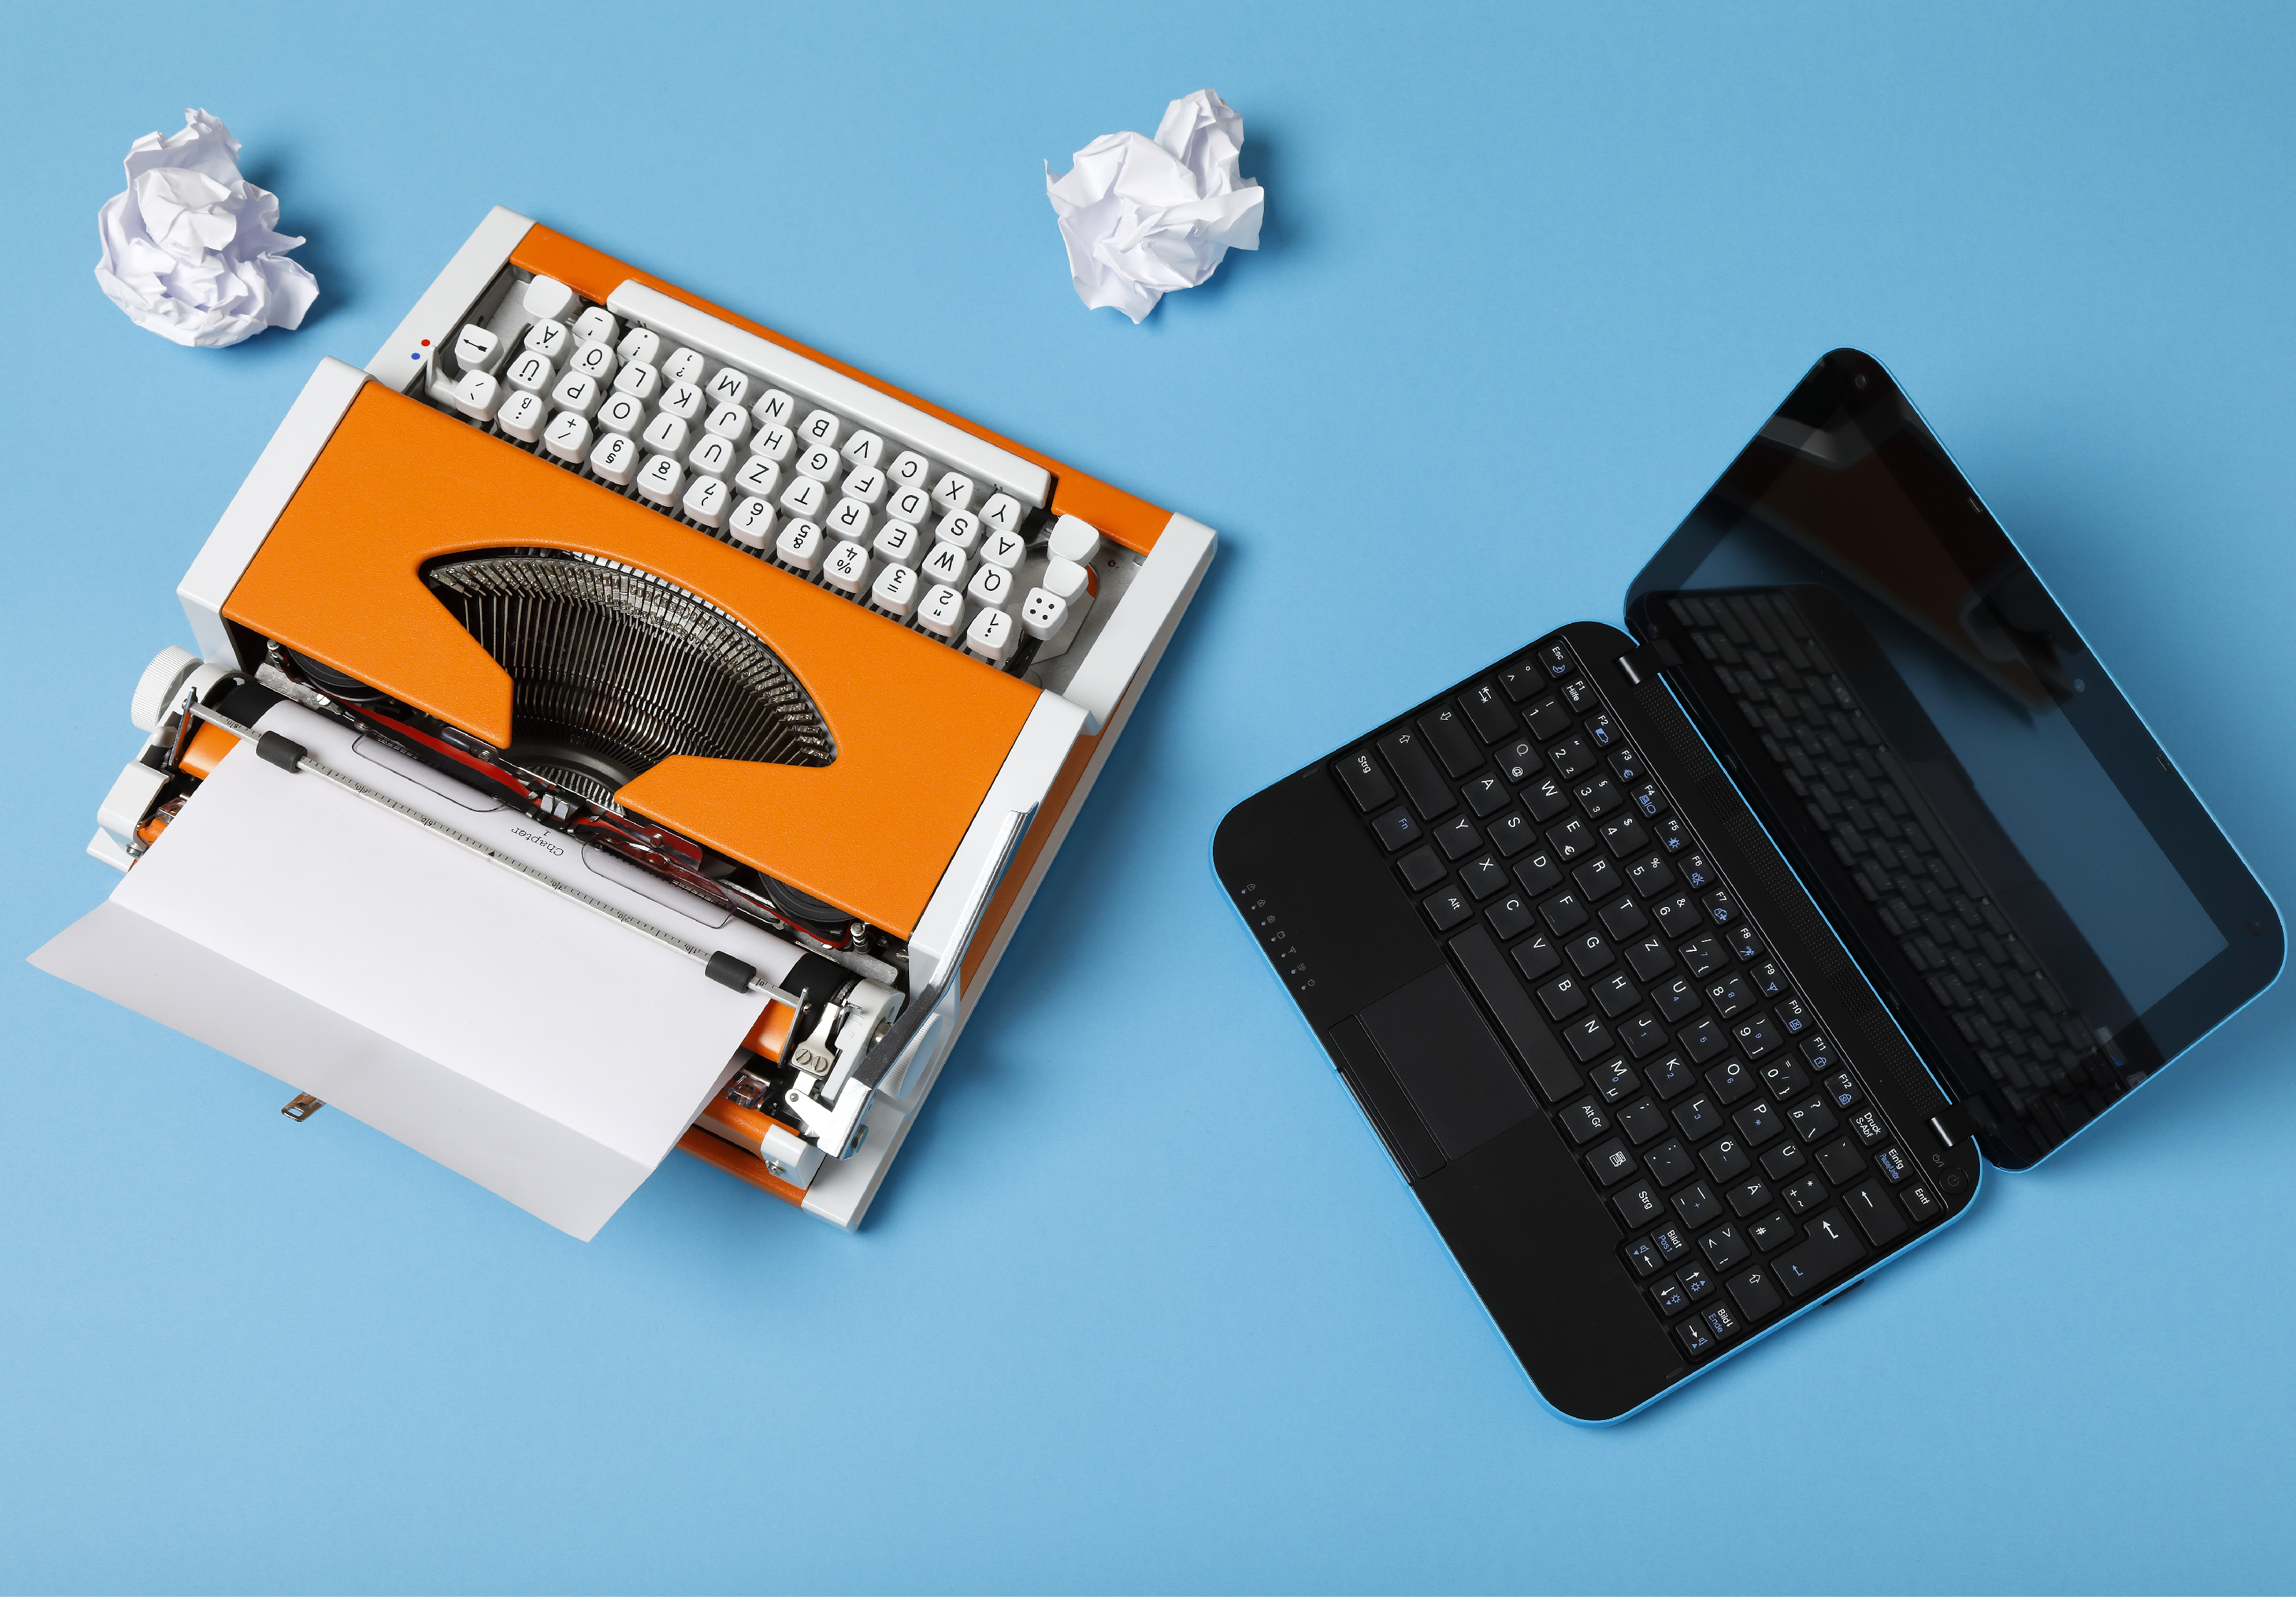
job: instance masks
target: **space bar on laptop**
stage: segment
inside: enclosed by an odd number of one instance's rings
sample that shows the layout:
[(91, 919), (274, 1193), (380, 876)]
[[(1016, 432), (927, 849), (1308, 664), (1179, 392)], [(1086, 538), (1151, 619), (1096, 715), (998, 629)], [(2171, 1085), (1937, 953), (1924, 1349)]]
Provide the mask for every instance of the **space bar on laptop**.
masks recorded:
[(1542, 1095), (1551, 1103), (1558, 1102), (1579, 1089), (1583, 1077), (1536, 1009), (1495, 942), (1480, 929), (1451, 939), (1448, 949), (1479, 998), (1496, 1020), (1509, 1046), (1526, 1069)]
[(1051, 491), (1052, 477), (1046, 469), (846, 374), (634, 281), (625, 281), (610, 294), (606, 307), (614, 315), (646, 325), (674, 345), (683, 344), (714, 360), (750, 371), (805, 399), (827, 407), (889, 438), (937, 458), (993, 489), (1003, 489), (1030, 506), (1044, 507)]

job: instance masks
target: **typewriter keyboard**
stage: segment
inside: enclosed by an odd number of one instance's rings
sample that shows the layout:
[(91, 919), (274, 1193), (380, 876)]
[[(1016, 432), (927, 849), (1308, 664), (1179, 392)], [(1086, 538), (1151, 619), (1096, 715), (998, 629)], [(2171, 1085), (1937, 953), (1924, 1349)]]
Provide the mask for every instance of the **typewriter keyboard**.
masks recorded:
[(799, 397), (765, 373), (709, 356), (669, 333), (582, 300), (568, 285), (540, 276), (513, 286), (500, 311), (459, 327), (429, 389), (432, 398), (527, 450), (916, 631), (1007, 670), (1054, 657), (1069, 646), (1094, 599), (1097, 531), (1071, 516), (1054, 520), (953, 462), (904, 445), (869, 418)]
[(1688, 1358), (1701, 1361), (1757, 1331), (1943, 1216), (1945, 1209), (1765, 938), (1560, 637), (1376, 733), (1332, 769), (1423, 918), (1501, 1032), (1620, 1230), (1620, 1258)]

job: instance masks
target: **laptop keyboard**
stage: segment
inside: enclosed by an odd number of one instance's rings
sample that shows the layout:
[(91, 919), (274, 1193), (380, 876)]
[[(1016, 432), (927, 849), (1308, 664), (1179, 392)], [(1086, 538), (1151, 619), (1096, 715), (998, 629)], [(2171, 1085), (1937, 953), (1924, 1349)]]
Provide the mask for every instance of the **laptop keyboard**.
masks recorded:
[(1505, 1039), (1621, 1232), (1619, 1257), (1688, 1359), (1701, 1361), (1737, 1342), (1944, 1215), (1944, 1208), (1699, 839), (1634, 748), (1565, 640), (1558, 636), (1384, 729), (1334, 763), (1332, 772), (1407, 893)]
[(1906, 795), (1919, 791), (1788, 594), (1765, 592), (1672, 598), (1668, 606), (1723, 686), (1830, 848), (1993, 1082), (1997, 1098), (2020, 1118), (2043, 1153), (2062, 1142), (2125, 1092), (2121, 1080), (2090, 1040), (2090, 1028), (2046, 975), (1956, 848), (1941, 848)]

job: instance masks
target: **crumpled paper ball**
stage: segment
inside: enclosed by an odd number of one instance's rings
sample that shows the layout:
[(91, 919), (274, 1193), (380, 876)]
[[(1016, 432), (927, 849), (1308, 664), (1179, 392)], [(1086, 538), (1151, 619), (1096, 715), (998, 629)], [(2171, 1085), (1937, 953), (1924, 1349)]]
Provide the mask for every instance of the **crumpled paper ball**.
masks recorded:
[(283, 254), (306, 242), (274, 232), (278, 215), (277, 196), (244, 180), (235, 160), (241, 147), (225, 125), (201, 110), (186, 110), (184, 129), (163, 140), (156, 131), (135, 141), (124, 162), (128, 188), (102, 206), (98, 218), (102, 253), (94, 273), (104, 293), (139, 325), (183, 346), (215, 348), (236, 344), (268, 326), (296, 328), (320, 291), (311, 274)]
[(1086, 307), (1116, 307), (1138, 323), (1166, 293), (1199, 285), (1209, 278), (1230, 249), (1257, 250), (1265, 194), (1257, 181), (1238, 178), (1238, 160), (1244, 135), (1242, 118), (1209, 88), (1171, 102), (1152, 141), (1131, 131), (1103, 135), (1076, 153), (1071, 171), (1054, 179), (1046, 162), (1046, 188), (1066, 246), (1076, 291)]

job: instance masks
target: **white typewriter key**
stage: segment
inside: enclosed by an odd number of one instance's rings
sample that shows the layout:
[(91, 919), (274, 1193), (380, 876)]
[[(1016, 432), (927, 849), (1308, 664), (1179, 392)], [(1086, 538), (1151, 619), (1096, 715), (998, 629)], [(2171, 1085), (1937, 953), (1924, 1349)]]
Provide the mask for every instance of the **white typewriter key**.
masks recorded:
[(770, 460), (752, 455), (739, 469), (733, 480), (735, 490), (769, 500), (777, 489), (781, 473), (779, 465)]
[(550, 415), (549, 408), (538, 396), (522, 390), (514, 392), (496, 414), (496, 422), (504, 433), (525, 443), (534, 443), (539, 439)]
[(962, 626), (964, 611), (964, 599), (956, 587), (946, 584), (931, 586), (919, 607), (917, 618), (924, 629), (945, 639), (955, 638)]
[(463, 327), (454, 342), (454, 352), (456, 359), (465, 371), (494, 372), (506, 351), (499, 335), (476, 323), (470, 323)]
[(887, 513), (894, 519), (921, 525), (927, 520), (931, 507), (929, 496), (922, 489), (911, 486), (897, 486), (886, 504)]
[(727, 438), (737, 446), (749, 437), (750, 424), (748, 413), (737, 404), (720, 404), (711, 411), (703, 422), (704, 429), (714, 435)]
[(576, 415), (554, 415), (548, 427), (542, 428), (542, 446), (562, 460), (581, 467), (581, 456), (590, 451), (590, 423)]
[(848, 497), (857, 499), (873, 507), (884, 497), (888, 485), (883, 473), (873, 467), (862, 467), (848, 474), (840, 491)]
[(751, 414), (761, 428), (793, 428), (796, 413), (796, 402), (791, 395), (777, 389), (768, 389), (755, 400), (751, 406)]
[(1011, 571), (1017, 568), (1026, 554), (1026, 545), (1017, 534), (992, 531), (985, 536), (980, 551), (983, 562)]
[(576, 315), (579, 301), (574, 291), (565, 283), (546, 276), (537, 275), (523, 287), (522, 304), (527, 312), (543, 321), (561, 323), (570, 321)]
[(673, 456), (684, 453), (688, 442), (690, 429), (685, 421), (674, 415), (665, 413), (656, 416), (640, 434), (643, 442), (651, 449)]
[(693, 383), (698, 387), (707, 372), (707, 361), (700, 353), (689, 348), (679, 347), (660, 363), (665, 376), (674, 383)]
[(573, 341), (570, 330), (562, 323), (545, 320), (537, 322), (529, 329), (524, 340), (524, 348), (555, 362), (569, 352)]
[(1089, 592), (1089, 576), (1087, 568), (1072, 561), (1056, 557), (1049, 561), (1041, 583), (1046, 589), (1064, 601), (1075, 602), (1078, 595)]
[(658, 369), (644, 361), (622, 364), (613, 381), (614, 389), (642, 402), (652, 399), (660, 389), (661, 384)]
[(881, 559), (903, 566), (914, 565), (918, 559), (923, 540), (914, 526), (894, 520), (887, 524), (880, 532), (872, 545), (873, 552)]
[(554, 364), (543, 356), (529, 351), (522, 353), (511, 362), (505, 374), (508, 383), (513, 388), (531, 392), (545, 392), (555, 380)]
[(832, 536), (842, 538), (860, 539), (866, 536), (871, 517), (870, 508), (857, 500), (844, 498), (840, 500), (824, 521), (824, 528)]
[(872, 587), (871, 595), (873, 603), (893, 615), (905, 618), (911, 614), (920, 593), (920, 584), (915, 570), (905, 565), (892, 564), (883, 568)]
[(931, 473), (930, 463), (922, 455), (913, 451), (900, 453), (888, 470), (888, 474), (897, 487), (929, 487), (928, 479)]
[(742, 500), (727, 520), (727, 532), (745, 546), (754, 549), (763, 549), (769, 540), (774, 521), (773, 510), (765, 499), (754, 495)]
[(1023, 627), (1029, 635), (1041, 641), (1052, 639), (1061, 629), (1068, 617), (1069, 607), (1066, 601), (1042, 587), (1031, 588), (1021, 606), (1021, 617)]
[(654, 503), (667, 506), (676, 504), (685, 472), (678, 462), (668, 455), (655, 455), (649, 458), (637, 474), (636, 484), (641, 495)]
[(704, 434), (693, 446), (687, 456), (687, 462), (693, 471), (710, 478), (722, 479), (731, 471), (741, 456), (734, 446), (728, 440), (715, 435)]
[(828, 544), (818, 525), (808, 520), (799, 520), (787, 524), (776, 542), (775, 552), (777, 558), (797, 569), (811, 573), (818, 569)]
[(659, 402), (659, 409), (665, 414), (673, 414), (688, 422), (698, 422), (709, 408), (701, 388), (688, 381), (674, 381), (662, 395)]
[(715, 528), (725, 526), (727, 510), (731, 503), (731, 495), (723, 481), (714, 477), (697, 477), (687, 488), (680, 503), (686, 514), (702, 525)]
[(1086, 565), (1098, 551), (1101, 542), (1100, 534), (1088, 523), (1074, 516), (1062, 515), (1055, 522), (1049, 536), (1050, 551), (1053, 555)]
[(823, 567), (824, 579), (830, 585), (849, 594), (858, 594), (866, 589), (869, 566), (867, 553), (859, 543), (848, 540), (837, 544)]
[(566, 362), (566, 370), (582, 373), (602, 383), (611, 381), (619, 364), (613, 351), (603, 344), (589, 343), (578, 345)]
[(809, 520), (823, 511), (828, 500), (828, 490), (817, 479), (800, 476), (792, 479), (778, 500), (782, 509), (789, 514)]
[(976, 490), (972, 479), (957, 472), (949, 472), (942, 477), (932, 491), (933, 501), (949, 510), (970, 510)]
[(750, 441), (750, 449), (753, 455), (775, 463), (788, 462), (794, 450), (796, 440), (793, 433), (784, 426), (768, 424), (760, 428)]
[(963, 551), (969, 552), (973, 549), (981, 534), (982, 523), (972, 512), (949, 512), (942, 518), (935, 531), (939, 541), (952, 545)]
[(840, 468), (840, 462), (832, 450), (824, 446), (816, 446), (806, 450), (798, 460), (797, 469), (800, 473), (827, 484), (834, 480)]
[(924, 576), (936, 582), (955, 586), (963, 584), (969, 562), (965, 551), (954, 544), (939, 541), (924, 558), (921, 568)]
[(616, 345), (618, 356), (625, 367), (634, 364), (642, 364), (657, 368), (663, 351), (663, 341), (658, 334), (649, 329), (634, 326)]
[(751, 380), (748, 374), (732, 367), (722, 367), (706, 384), (706, 390), (713, 404), (728, 405), (737, 407), (743, 406), (751, 386)]
[(827, 410), (816, 409), (809, 414), (798, 430), (800, 439), (807, 444), (834, 447), (840, 434), (842, 424), (841, 419)]
[(982, 506), (980, 513), (983, 524), (996, 530), (1018, 533), (1026, 512), (1018, 501), (1009, 495), (998, 492)]
[(599, 408), (595, 417), (602, 427), (608, 430), (633, 434), (645, 424), (647, 414), (645, 405), (631, 395), (618, 393), (609, 397)]
[(842, 447), (841, 454), (848, 462), (857, 467), (874, 467), (882, 464), (885, 453), (884, 441), (878, 434), (865, 430), (854, 432)]
[(968, 597), (978, 603), (989, 608), (1001, 609), (1010, 602), (1014, 584), (1011, 572), (1002, 567), (985, 563), (978, 569), (967, 588)]
[(622, 335), (615, 317), (603, 307), (594, 306), (584, 310), (574, 321), (573, 331), (578, 342), (588, 344), (601, 344), (611, 350)]
[(602, 479), (618, 486), (628, 486), (638, 468), (641, 455), (638, 447), (627, 436), (611, 432), (602, 439), (589, 456), (590, 469)]
[(593, 434), (590, 423), (578, 414), (561, 413), (551, 420), (543, 436), (544, 446), (554, 456), (566, 462), (578, 463), (589, 449)]
[(985, 609), (975, 615), (966, 633), (966, 646), (973, 652), (992, 662), (1001, 664), (1009, 657), (1015, 641), (1015, 629), (1011, 617), (999, 610)]
[(569, 371), (558, 382), (551, 392), (551, 402), (559, 408), (587, 417), (594, 412), (604, 390), (597, 381), (578, 372)]
[(454, 390), (454, 403), (473, 420), (484, 421), (490, 420), (501, 402), (504, 388), (493, 374), (481, 371), (466, 373)]

